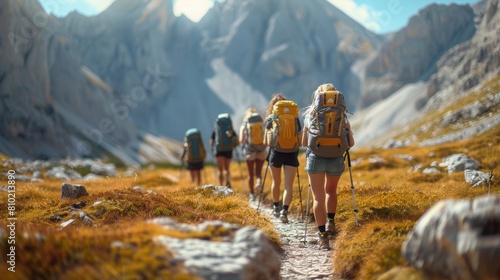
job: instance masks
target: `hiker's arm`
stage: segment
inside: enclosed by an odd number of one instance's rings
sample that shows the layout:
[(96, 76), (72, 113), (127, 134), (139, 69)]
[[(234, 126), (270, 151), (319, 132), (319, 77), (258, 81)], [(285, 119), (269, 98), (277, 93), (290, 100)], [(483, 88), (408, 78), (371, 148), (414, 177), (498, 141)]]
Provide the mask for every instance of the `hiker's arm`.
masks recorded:
[(233, 136), (235, 143), (236, 141), (235, 146), (238, 146), (240, 142), (239, 143), (239, 138), (237, 134), (234, 130), (233, 128), (232, 133)]
[(302, 132), (301, 146), (303, 147), (307, 147), (308, 145), (308, 129), (305, 125), (304, 128)]
[(185, 153), (186, 155), (186, 149), (184, 145), (183, 147), (183, 151), (179, 158), (181, 161), (184, 161)]
[(239, 143), (245, 143), (246, 141), (247, 136), (246, 133), (245, 125), (241, 125), (240, 127), (239, 136)]
[(300, 122), (300, 119), (298, 118), (296, 119), (297, 125), (297, 132), (298, 130), (297, 136), (297, 140), (300, 146), (303, 140), (304, 130), (303, 132), (302, 126)]
[(355, 145), (355, 141), (353, 136), (353, 132), (352, 132), (350, 123), (351, 122), (347, 121), (345, 126), (347, 131), (347, 139), (349, 147), (350, 148), (351, 148)]
[(216, 131), (212, 132), (211, 137), (209, 141), (209, 145), (212, 147), (214, 146), (215, 136), (215, 132)]
[(187, 142), (185, 138), (184, 141), (182, 148), (183, 146), (182, 150), (183, 149), (181, 156), (178, 158), (182, 161), (184, 161), (184, 158), (186, 154), (187, 150)]
[(269, 130), (271, 129), (273, 124), (272, 125), (273, 115), (269, 115), (265, 120), (264, 123), (264, 127)]

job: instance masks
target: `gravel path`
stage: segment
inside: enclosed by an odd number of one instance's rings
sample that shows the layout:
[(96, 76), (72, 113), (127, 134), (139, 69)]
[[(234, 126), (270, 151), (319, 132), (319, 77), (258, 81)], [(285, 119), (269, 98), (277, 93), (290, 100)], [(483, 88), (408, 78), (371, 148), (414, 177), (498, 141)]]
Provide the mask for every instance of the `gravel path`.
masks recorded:
[[(282, 261), (281, 274), (281, 279), (329, 279), (338, 280), (343, 279), (334, 273), (333, 268), (333, 250), (327, 251), (319, 250), (317, 242), (317, 229), (314, 222), (310, 223), (307, 228), (306, 244), (304, 241), (305, 227), (305, 222), (300, 219), (302, 217), (289, 216), (289, 223), (285, 224), (279, 219), (271, 215), (271, 210), (268, 206), (261, 204), (260, 210), (263, 215), (270, 216), (273, 223), (278, 233), (280, 234), (284, 252), (281, 257)], [(257, 201), (251, 205), (257, 208)], [(333, 241), (330, 242), (333, 249)]]

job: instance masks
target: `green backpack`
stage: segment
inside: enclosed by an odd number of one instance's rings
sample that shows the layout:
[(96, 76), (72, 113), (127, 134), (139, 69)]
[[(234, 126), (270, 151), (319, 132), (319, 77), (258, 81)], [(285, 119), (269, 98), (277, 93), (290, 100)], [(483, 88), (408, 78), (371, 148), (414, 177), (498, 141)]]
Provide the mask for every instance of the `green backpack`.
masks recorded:
[(215, 142), (215, 148), (217, 152), (227, 152), (232, 151), (235, 146), (237, 142), (236, 135), (233, 134), (234, 132), (231, 119), (229, 113), (223, 113), (218, 115), (214, 123), (215, 139), (214, 144)]
[(185, 136), (185, 141), (184, 146), (186, 150), (185, 156), (185, 160), (189, 163), (195, 163), (204, 161), (206, 157), (206, 152), (201, 135), (201, 132), (196, 128), (191, 128), (186, 131)]

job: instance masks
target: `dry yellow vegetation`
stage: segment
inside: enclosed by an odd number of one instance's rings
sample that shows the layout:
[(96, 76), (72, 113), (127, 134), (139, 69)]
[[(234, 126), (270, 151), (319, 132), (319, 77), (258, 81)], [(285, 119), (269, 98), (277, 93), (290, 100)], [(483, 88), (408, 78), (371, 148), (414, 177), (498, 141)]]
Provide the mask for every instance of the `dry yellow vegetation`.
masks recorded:
[[(216, 220), (257, 227), (264, 231), (277, 249), (281, 250), (280, 240), (269, 218), (260, 214), (247, 204), (247, 189), (243, 179), (247, 173), (244, 163), (233, 162), (231, 166), (232, 183), (235, 195), (228, 197), (215, 197), (211, 191), (198, 189), (189, 182), (188, 173), (173, 166), (158, 167), (154, 169), (145, 168), (134, 177), (128, 178), (119, 177), (88, 182), (69, 182), (84, 185), (90, 195), (73, 200), (60, 200), (61, 181), (46, 178), (44, 183), (16, 182), (16, 269), (16, 273), (3, 273), (3, 279), (193, 279), (192, 275), (185, 272), (180, 264), (169, 261), (172, 257), (168, 250), (153, 243), (153, 237), (162, 234), (185, 238), (190, 237), (217, 240), (230, 233), (209, 231), (191, 236), (146, 223), (151, 218), (167, 216), (182, 223), (196, 224), (208, 220)], [(440, 199), (470, 199), (487, 194), (500, 195), (498, 180), (494, 178), (490, 185), (473, 188), (465, 182), (463, 172), (448, 174), (445, 168), (439, 168), (441, 173), (427, 175), (409, 170), (418, 165), (427, 167), (449, 155), (463, 153), (479, 161), (481, 171), (500, 175), (500, 126), (488, 132), (469, 140), (430, 147), (409, 147), (394, 149), (376, 149), (356, 150), (351, 153), (355, 195), (358, 208), (359, 225), (355, 224), (351, 184), (347, 167), (338, 186), (339, 203), (336, 216), (339, 233), (335, 240), (335, 250), (330, 252), (334, 256), (332, 265), (337, 273), (348, 279), (375, 279), (396, 268), (401, 268), (401, 274), (414, 279), (425, 279), (419, 273), (411, 268), (401, 255), (401, 245), (419, 218)], [(6, 271), (8, 249), (8, 193), (0, 191), (0, 271)], [(295, 182), (294, 198), (290, 210), (292, 219), (300, 216), (299, 209), (305, 209), (308, 180), (304, 170), (305, 158), (301, 153), (299, 170), (302, 194)], [(69, 227), (61, 228), (61, 223), (79, 213), (67, 209), (79, 202), (86, 214), (97, 223), (90, 227), (76, 219)], [(202, 178), (205, 183), (215, 183), (213, 166), (206, 166)], [(271, 179), (268, 173), (263, 196), (269, 199)], [(143, 193), (132, 190), (135, 185), (155, 193)], [(384, 162), (371, 163), (368, 159), (374, 157), (384, 158)], [(0, 185), (7, 185), (7, 178), (0, 175)], [(0, 171), (4, 172), (15, 167), (3, 166)], [(119, 241), (125, 246), (110, 246)], [(406, 160), (399, 155), (413, 156)], [(302, 206), (299, 205), (299, 194), (302, 198)], [(269, 202), (264, 200), (263, 205), (269, 207)], [(94, 207), (95, 201), (103, 201)]]
[[(59, 278), (74, 277), (84, 279), (123, 277), (147, 279), (156, 278), (182, 279), (193, 278), (177, 266), (168, 265), (170, 256), (167, 250), (153, 244), (152, 237), (161, 234), (183, 237), (181, 233), (169, 232), (160, 227), (144, 223), (149, 219), (165, 215), (183, 223), (196, 224), (206, 220), (219, 220), (244, 225), (251, 225), (261, 228), (280, 251), (280, 241), (269, 219), (254, 210), (247, 204), (247, 191), (240, 179), (247, 174), (243, 164), (233, 162), (231, 167), (234, 196), (226, 197), (215, 197), (210, 190), (199, 190), (189, 183), (187, 172), (173, 167), (142, 171), (132, 178), (113, 178), (83, 183), (90, 195), (74, 200), (60, 200), (61, 181), (46, 179), (44, 183), (30, 183), (16, 182), (16, 210), (18, 214), (16, 244), (18, 273), (5, 275), (20, 279), (51, 277)], [(428, 166), (434, 161), (440, 162), (443, 157), (456, 153), (463, 153), (480, 161), (480, 170), (500, 175), (500, 127), (473, 140), (434, 147), (410, 147), (386, 150), (362, 150), (351, 152), (352, 161), (358, 163), (352, 167), (356, 200), (359, 211), (359, 225), (355, 225), (351, 185), (347, 168), (340, 181), (338, 190), (339, 200), (337, 215), (337, 225), (340, 231), (336, 241), (333, 266), (342, 277), (353, 279), (373, 279), (398, 266), (409, 266), (400, 254), (401, 245), (419, 217), (439, 200), (451, 198), (472, 198), (489, 193), (500, 194), (499, 184), (494, 181), (492, 185), (473, 188), (464, 181), (463, 172), (448, 175), (444, 168), (440, 174), (425, 175), (407, 170), (418, 164)], [(83, 210), (98, 226), (88, 226), (78, 221), (61, 230), (60, 221), (54, 221), (54, 217), (59, 216), (66, 220), (73, 214), (67, 208), (78, 202), (85, 202)], [(302, 205), (305, 210), (307, 185), (307, 175), (304, 171), (305, 158), (300, 154), (300, 179), (302, 187)], [(295, 197), (290, 209), (292, 217), (299, 216), (298, 184), (295, 184)], [(217, 239), (227, 233), (207, 232), (193, 237)], [(213, 166), (206, 166), (203, 178), (209, 183), (213, 182)], [(7, 209), (7, 193), (0, 192), (0, 208)], [(2, 210), (0, 214), (1, 225), (5, 228), (7, 220), (7, 210)], [(109, 245), (117, 241), (131, 245), (118, 250)], [(153, 190), (156, 194), (141, 193), (131, 189), (137, 185), (146, 190)], [(375, 156), (385, 158), (385, 163), (370, 163), (368, 159)], [(264, 196), (269, 198), (270, 178), (266, 179)], [(1, 245), (3, 259), (6, 255), (6, 237)], [(413, 156), (413, 161), (400, 158), (400, 154)], [(1, 261), (0, 269), (6, 269), (6, 263)], [(91, 205), (96, 201), (104, 201), (96, 206)]]

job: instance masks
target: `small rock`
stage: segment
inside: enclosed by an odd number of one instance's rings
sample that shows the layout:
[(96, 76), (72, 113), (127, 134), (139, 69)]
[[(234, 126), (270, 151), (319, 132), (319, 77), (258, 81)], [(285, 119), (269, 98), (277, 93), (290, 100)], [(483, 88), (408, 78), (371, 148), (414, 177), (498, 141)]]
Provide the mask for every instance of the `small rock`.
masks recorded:
[(61, 223), (61, 227), (64, 228), (66, 227), (75, 221), (75, 219), (71, 219), (65, 222)]
[(144, 189), (142, 187), (138, 186), (135, 186), (132, 188), (134, 191), (138, 191), (142, 193), (145, 193)]
[(66, 183), (63, 183), (61, 187), (61, 199), (75, 199), (83, 196), (87, 196), (88, 194), (84, 186), (82, 185), (74, 185)]
[(99, 180), (104, 178), (104, 177), (97, 175), (93, 173), (89, 173), (83, 177), (83, 180), (86, 181), (94, 181)]
[(91, 206), (95, 206), (100, 204), (104, 202), (102, 201), (95, 201), (93, 205)]
[(483, 172), (475, 170), (465, 170), (464, 173), (464, 177), (466, 182), (474, 187), (484, 185), (488, 183), (490, 179), (490, 174)]
[(72, 205), (72, 207), (77, 208), (75, 209), (80, 209), (86, 206), (86, 203), (83, 201), (79, 201), (81, 202), (78, 202)]
[(437, 168), (431, 167), (429, 168), (425, 168), (422, 172), (422, 174), (439, 174), (440, 172)]
[(61, 216), (57, 215), (58, 216), (52, 216), (48, 219), (53, 222), (58, 222), (62, 220), (63, 218)]

